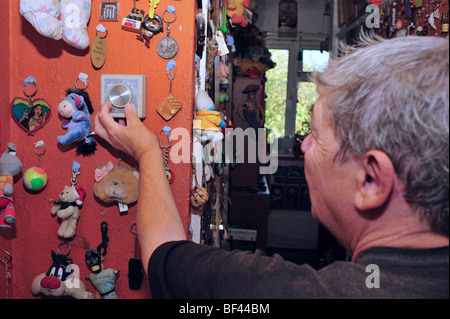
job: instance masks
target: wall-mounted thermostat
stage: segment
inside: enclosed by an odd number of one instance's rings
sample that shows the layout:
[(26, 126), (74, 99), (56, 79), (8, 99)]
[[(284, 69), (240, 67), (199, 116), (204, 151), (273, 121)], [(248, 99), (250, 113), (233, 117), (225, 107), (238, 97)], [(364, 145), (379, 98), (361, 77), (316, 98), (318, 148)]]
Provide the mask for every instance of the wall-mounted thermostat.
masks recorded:
[(140, 118), (145, 118), (146, 86), (146, 75), (109, 74), (101, 74), (101, 102), (104, 103), (111, 100), (112, 105), (112, 109), (110, 113), (114, 118), (125, 118), (124, 109), (125, 105), (129, 103), (133, 104)]

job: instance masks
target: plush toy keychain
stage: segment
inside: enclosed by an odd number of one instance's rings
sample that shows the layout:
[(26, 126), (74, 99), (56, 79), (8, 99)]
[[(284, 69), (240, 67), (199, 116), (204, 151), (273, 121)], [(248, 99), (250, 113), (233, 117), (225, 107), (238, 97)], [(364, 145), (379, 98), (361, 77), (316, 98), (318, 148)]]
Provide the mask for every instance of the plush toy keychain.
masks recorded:
[(86, 195), (86, 190), (82, 187), (76, 186), (77, 180), (76, 176), (79, 174), (80, 165), (75, 160), (72, 165), (72, 173), (71, 186), (64, 186), (64, 187), (60, 194), (60, 200), (52, 202), (56, 205), (51, 208), (51, 215), (56, 215), (62, 220), (61, 225), (58, 231), (58, 236), (68, 239), (75, 236), (77, 222), (80, 216), (80, 208)]
[(40, 192), (46, 187), (48, 180), (48, 175), (47, 171), (41, 168), (40, 165), (41, 156), (44, 155), (45, 151), (46, 151), (44, 142), (42, 140), (35, 143), (35, 147), (34, 152), (38, 157), (37, 166), (32, 167), (25, 171), (23, 178), (24, 187), (28, 190), (34, 193)]
[(109, 240), (107, 233), (107, 223), (102, 220), (101, 226), (102, 242), (98, 245), (97, 249), (91, 248), (87, 249), (85, 253), (85, 262), (91, 272), (91, 274), (85, 278), (90, 280), (99, 295), (97, 299), (119, 299), (119, 298), (115, 290), (115, 283), (121, 271), (109, 268), (105, 270), (102, 263), (103, 259), (107, 252), (106, 247)]
[(111, 160), (106, 163), (101, 163), (95, 170), (95, 181), (93, 189), (94, 195), (104, 203), (109, 203), (118, 202), (120, 212), (124, 212), (128, 210), (128, 205), (137, 202), (139, 186), (139, 172), (135, 169), (129, 168), (120, 164), (120, 158), (119, 161), (119, 165), (114, 165)]
[(20, 174), (22, 170), (22, 164), (20, 160), (16, 155), (16, 146), (12, 143), (7, 143), (8, 149), (0, 156), (0, 229), (10, 229), (12, 224), (14, 224), (16, 220), (15, 206), (14, 201), (14, 177)]
[[(72, 259), (68, 257), (71, 248), (68, 242), (62, 242), (58, 245), (57, 252), (51, 251), (52, 263), (47, 271), (36, 276), (32, 282), (31, 288), (32, 294), (37, 295), (42, 294), (46, 296), (58, 297), (69, 296), (78, 299), (94, 299), (94, 295), (86, 290), (86, 286), (79, 278), (79, 269), (72, 263)], [(65, 254), (60, 253), (60, 248), (63, 244), (68, 246), (68, 252)]]
[[(57, 137), (58, 142), (62, 145), (67, 145), (73, 143), (77, 143), (77, 155), (89, 156), (95, 153), (96, 149), (96, 144), (93, 138), (94, 133), (91, 132), (91, 121), (90, 116), (93, 112), (93, 108), (89, 96), (85, 90), (88, 86), (88, 76), (81, 72), (79, 76), (75, 81), (76, 90), (70, 88), (66, 90), (67, 96), (62, 100), (58, 106), (58, 111), (62, 118), (62, 127), (68, 130), (66, 134)], [(81, 89), (77, 87), (77, 81), (79, 80), (85, 83), (85, 87)]]

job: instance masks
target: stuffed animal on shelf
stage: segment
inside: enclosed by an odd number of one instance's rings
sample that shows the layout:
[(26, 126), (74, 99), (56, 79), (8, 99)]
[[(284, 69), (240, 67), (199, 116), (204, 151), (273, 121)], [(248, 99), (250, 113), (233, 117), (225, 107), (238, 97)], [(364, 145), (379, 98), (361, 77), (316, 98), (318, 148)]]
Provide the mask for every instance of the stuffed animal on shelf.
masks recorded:
[(86, 195), (84, 188), (77, 186), (64, 186), (63, 190), (60, 194), (60, 201), (53, 201), (54, 205), (51, 209), (51, 213), (53, 216), (56, 215), (62, 220), (61, 225), (58, 231), (58, 236), (65, 238), (71, 238), (75, 235), (77, 222), (80, 216), (79, 206), (81, 206)]
[(77, 155), (81, 154), (85, 156), (92, 155), (96, 149), (96, 144), (93, 140), (93, 136), (90, 136), (91, 130), (91, 123), (90, 116), (93, 112), (93, 108), (89, 96), (84, 89), (72, 89), (70, 88), (66, 90), (67, 97), (62, 100), (58, 106), (59, 113), (63, 119), (62, 122), (62, 128), (69, 130), (66, 134), (57, 137), (58, 142), (62, 145), (66, 145), (72, 143), (77, 142)]
[(248, 22), (246, 18), (245, 20), (244, 13), (246, 9), (249, 5), (250, 4), (250, 0), (224, 0), (223, 3), (228, 5), (227, 6), (227, 16), (230, 17), (233, 24), (237, 24), (243, 27), (247, 26), (249, 22)]
[(35, 277), (32, 283), (31, 288), (32, 294), (37, 295), (41, 294), (54, 297), (69, 296), (78, 299), (94, 299), (94, 295), (86, 290), (85, 284), (76, 276), (79, 271), (75, 273), (72, 263), (72, 259), (62, 254), (58, 254), (51, 250), (52, 264), (46, 273), (42, 273)]
[(139, 173), (136, 169), (132, 169), (121, 165), (115, 165), (109, 160), (107, 164), (101, 162), (95, 170), (95, 181), (93, 189), (94, 195), (104, 203), (112, 203), (116, 201), (119, 203), (127, 205), (136, 202), (138, 197), (139, 183)]
[(195, 105), (197, 110), (196, 115), (194, 119), (194, 123), (193, 128), (202, 131), (202, 142), (209, 140), (215, 142), (221, 141), (224, 136), (220, 129), (226, 125), (222, 120), (218, 111), (215, 111), (215, 107), (214, 103), (205, 90), (199, 90), (196, 96), (195, 101)]
[(16, 146), (12, 143), (7, 143), (8, 149), (0, 156), (0, 229), (10, 229), (12, 224), (14, 224), (16, 220), (16, 216), (15, 209), (13, 192), (14, 194), (13, 178), (22, 172), (22, 164), (20, 160), (16, 155)]
[(89, 45), (89, 37), (87, 31), (87, 25), (90, 18), (92, 0), (20, 0), (20, 13), (41, 35), (58, 40), (62, 38), (67, 43), (79, 49), (86, 49)]

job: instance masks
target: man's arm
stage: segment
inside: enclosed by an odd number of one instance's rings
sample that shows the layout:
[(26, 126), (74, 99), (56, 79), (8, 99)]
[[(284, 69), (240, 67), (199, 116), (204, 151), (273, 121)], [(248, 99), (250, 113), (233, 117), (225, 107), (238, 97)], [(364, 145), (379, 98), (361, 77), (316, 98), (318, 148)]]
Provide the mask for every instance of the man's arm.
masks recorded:
[(162, 244), (168, 241), (185, 240), (186, 235), (166, 177), (162, 156), (158, 141), (155, 135), (147, 129), (141, 121), (132, 105), (125, 106), (126, 126), (118, 124), (109, 113), (112, 107), (111, 101), (103, 104), (95, 119), (95, 130), (96, 134), (107, 141), (114, 147), (134, 157), (139, 163), (139, 193), (137, 205), (136, 220), (138, 236), (140, 244), (143, 265), (146, 272), (149, 259), (155, 249)]

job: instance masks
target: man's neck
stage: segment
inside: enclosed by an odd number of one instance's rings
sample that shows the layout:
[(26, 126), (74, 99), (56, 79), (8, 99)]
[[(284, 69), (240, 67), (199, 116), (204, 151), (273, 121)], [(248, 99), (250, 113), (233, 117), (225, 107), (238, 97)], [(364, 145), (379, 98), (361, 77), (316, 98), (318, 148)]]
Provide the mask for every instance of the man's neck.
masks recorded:
[(400, 232), (389, 235), (372, 234), (359, 241), (352, 252), (352, 259), (355, 259), (360, 252), (372, 247), (390, 247), (416, 249), (425, 249), (441, 247), (449, 245), (449, 237), (444, 235), (428, 231), (424, 232), (409, 232), (408, 233)]

